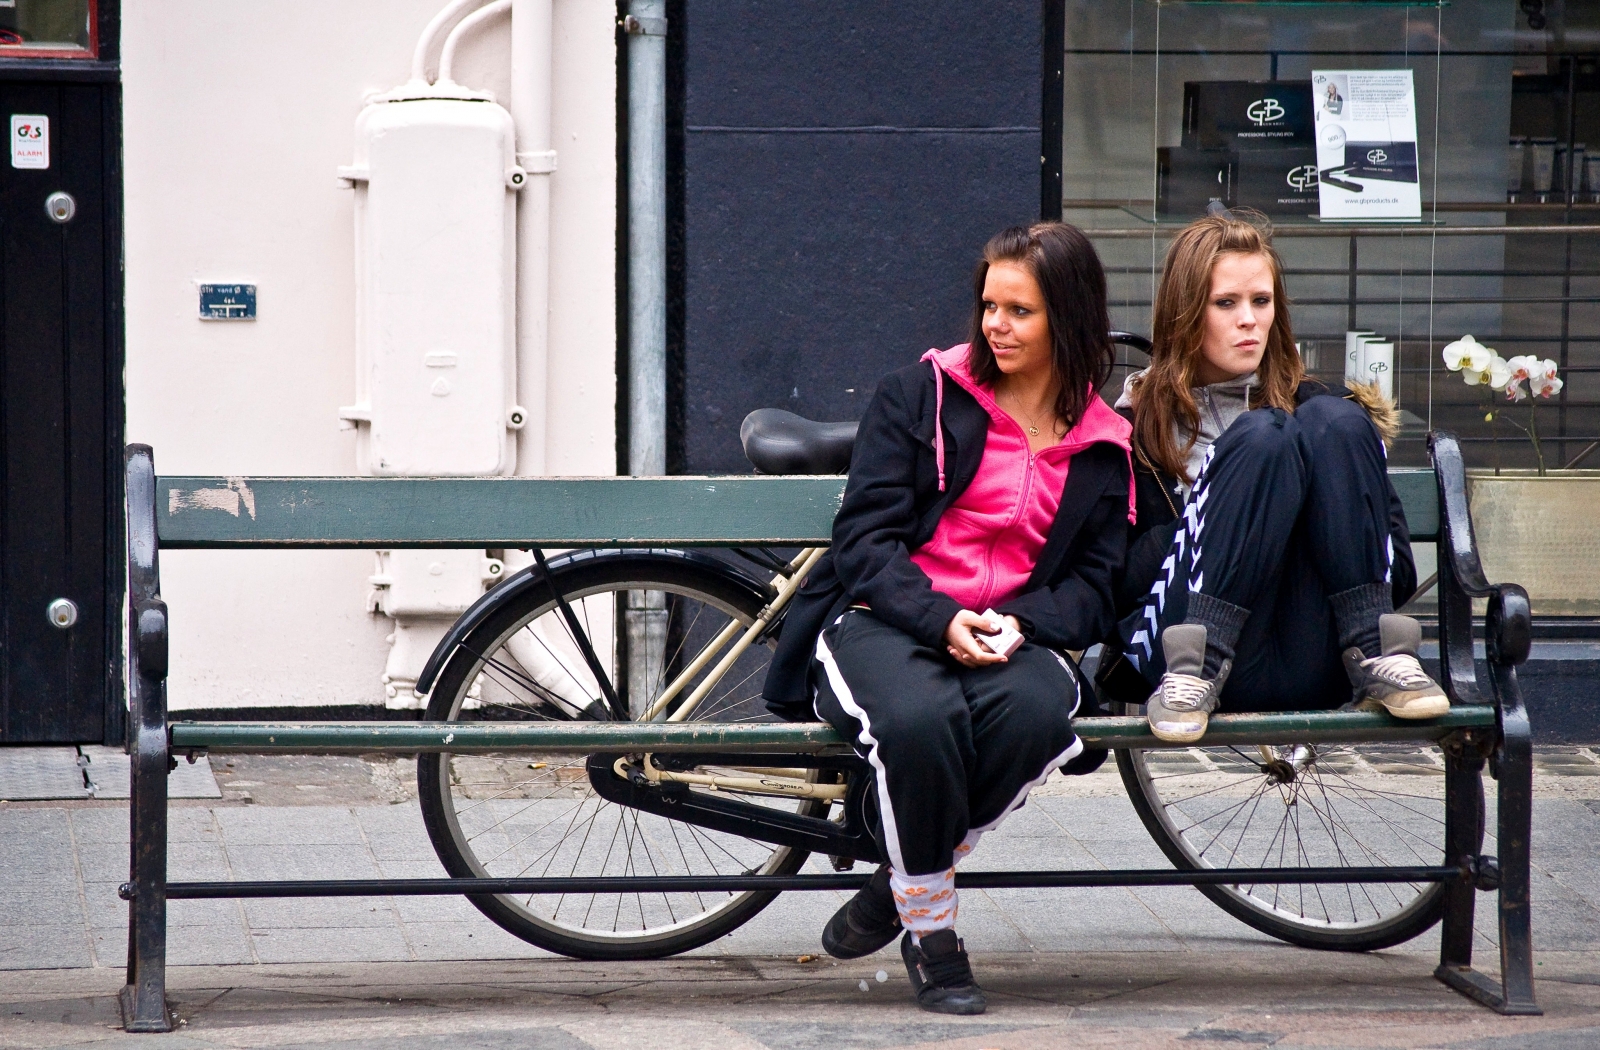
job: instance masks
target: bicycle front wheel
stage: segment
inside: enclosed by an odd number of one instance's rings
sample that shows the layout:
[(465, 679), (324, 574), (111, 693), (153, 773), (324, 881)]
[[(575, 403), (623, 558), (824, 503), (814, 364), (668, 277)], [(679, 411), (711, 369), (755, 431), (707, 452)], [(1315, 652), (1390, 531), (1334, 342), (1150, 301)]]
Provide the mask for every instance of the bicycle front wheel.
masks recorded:
[[(670, 683), (680, 686), (662, 713), (674, 711), (690, 697), (718, 660), (698, 658), (714, 648), (719, 656), (758, 614), (768, 598), (760, 586), (705, 555), (674, 551), (586, 551), (551, 562), (547, 586), (538, 581), (472, 631), (449, 658), (430, 694), (426, 718), (453, 721), (591, 720), (612, 717), (602, 684), (582, 650), (585, 639), (613, 693), (623, 694), (634, 719), (645, 718)], [(593, 791), (583, 757), (517, 753), (484, 755), (423, 754), (417, 762), (424, 820), (442, 864), (455, 877), (660, 876), (794, 873), (808, 856), (804, 851), (714, 831), (615, 804)], [(774, 892), (633, 893), (475, 896), (472, 903), (507, 931), (547, 950), (583, 959), (655, 959), (703, 945), (739, 927), (776, 897)], [(772, 648), (762, 642), (746, 650), (694, 707), (689, 720), (724, 722), (772, 721), (759, 698)], [(712, 791), (805, 816), (826, 815), (826, 800), (741, 794), (723, 784)], [(739, 779), (749, 772), (695, 765), (693, 774)], [(788, 780), (815, 781), (815, 770), (784, 770)]]
[[(1124, 750), (1116, 753), (1119, 770), (1133, 806), (1160, 848), (1177, 868), (1431, 866), (1444, 864), (1444, 761), (1438, 746), (1402, 744), (1306, 745), (1278, 747), (1197, 747), (1180, 750)], [(1438, 883), (1209, 885), (1195, 887), (1225, 911), (1259, 931), (1303, 947), (1351, 951), (1377, 950), (1412, 939), (1440, 921), (1446, 887)]]

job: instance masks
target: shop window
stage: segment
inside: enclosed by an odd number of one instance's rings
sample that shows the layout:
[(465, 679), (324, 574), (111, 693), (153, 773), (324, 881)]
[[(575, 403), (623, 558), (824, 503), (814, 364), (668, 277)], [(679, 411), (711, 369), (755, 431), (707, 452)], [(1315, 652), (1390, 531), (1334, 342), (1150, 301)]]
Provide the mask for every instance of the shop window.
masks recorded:
[[(1468, 333), (1508, 357), (1533, 353), (1556, 361), (1565, 386), (1542, 410), (1547, 464), (1564, 465), (1600, 438), (1600, 106), (1600, 9), (1582, 26), (1568, 3), (1564, 17), (1528, 11), (1544, 5), (1500, 0), (1456, 0), (1446, 6), (1371, 2), (1229, 3), (1070, 0), (1067, 19), (1063, 170), (1064, 216), (1091, 231), (1111, 271), (1117, 323), (1147, 333), (1150, 298), (1168, 235), (1215, 201), (1268, 214), (1287, 264), (1296, 330), (1308, 368), (1321, 379), (1342, 381), (1346, 331), (1374, 331), (1395, 344), (1393, 391), (1407, 425), (1396, 459), (1421, 464), (1428, 426), (1451, 428), (1467, 442), (1474, 466), (1535, 467), (1533, 448), (1508, 419), (1497, 429), (1481, 396), (1441, 362), (1442, 347)], [(1409, 72), (1415, 139), (1372, 143), (1346, 135), (1340, 164), (1318, 163), (1318, 108), (1363, 105), (1349, 98), (1349, 73)], [(1326, 215), (1331, 188), (1388, 186), (1416, 196), (1415, 215)], [(1600, 466), (1600, 448), (1581, 461)]]
[[(1311, 375), (1332, 385), (1344, 383), (1349, 332), (1375, 332), (1393, 350), (1374, 350), (1404, 423), (1390, 462), (1423, 466), (1429, 429), (1448, 429), (1461, 437), (1471, 467), (1485, 472), (1569, 468), (1600, 468), (1600, 5), (1524, 0), (1227, 2), (1067, 0), (1063, 141), (1063, 215), (1091, 233), (1108, 268), (1116, 325), (1148, 335), (1152, 297), (1170, 234), (1211, 207), (1260, 210), (1275, 228), (1302, 357)], [(1506, 358), (1527, 355), (1554, 362), (1563, 387), (1547, 400), (1513, 402), (1447, 368), (1441, 351), (1468, 333)], [(1124, 350), (1113, 385), (1146, 362), (1136, 351)], [(1580, 609), (1545, 600), (1543, 611), (1600, 613), (1600, 597)], [(1600, 547), (1573, 556), (1600, 571)], [(1351, 206), (1363, 198), (1385, 198), (1386, 207)], [(1539, 452), (1524, 431), (1532, 423), (1540, 434)]]

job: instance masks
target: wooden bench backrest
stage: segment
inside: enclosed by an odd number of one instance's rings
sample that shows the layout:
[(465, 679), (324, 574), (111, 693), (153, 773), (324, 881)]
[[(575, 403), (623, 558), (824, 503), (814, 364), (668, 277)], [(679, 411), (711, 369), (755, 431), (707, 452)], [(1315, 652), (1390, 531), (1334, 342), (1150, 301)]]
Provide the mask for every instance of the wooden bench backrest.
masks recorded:
[[(320, 477), (156, 477), (158, 539), (162, 548), (227, 548), (588, 547), (718, 545), (810, 546), (827, 543), (844, 488), (842, 476), (728, 476), (652, 478), (487, 478), (441, 479)], [(1434, 470), (1399, 468), (1389, 471), (1415, 540), (1435, 541), (1440, 524)]]

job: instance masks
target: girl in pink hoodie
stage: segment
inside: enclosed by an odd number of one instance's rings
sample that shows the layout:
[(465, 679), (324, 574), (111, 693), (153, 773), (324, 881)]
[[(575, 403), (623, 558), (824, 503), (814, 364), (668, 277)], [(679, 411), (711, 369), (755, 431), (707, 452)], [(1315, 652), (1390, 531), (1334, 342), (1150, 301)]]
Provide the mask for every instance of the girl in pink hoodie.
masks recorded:
[(1082, 650), (1102, 638), (1112, 622), (1112, 576), (1120, 569), (1132, 504), (1129, 425), (1096, 396), (1111, 364), (1105, 276), (1093, 248), (1081, 231), (1062, 223), (1005, 230), (989, 242), (976, 272), (972, 339), (885, 377), (861, 422), (830, 553), (814, 570), (789, 613), (767, 681), (767, 703), (779, 713), (802, 716), (803, 702), (854, 742), (874, 768), (886, 866), (829, 922), (822, 943), (836, 957), (853, 958), (881, 949), (904, 929), (901, 952), (920, 1006), (947, 1013), (981, 1013), (985, 1004), (955, 930), (954, 864), (1056, 768), (1082, 759), (1070, 720), (1080, 701), (1076, 667), (1066, 650)]

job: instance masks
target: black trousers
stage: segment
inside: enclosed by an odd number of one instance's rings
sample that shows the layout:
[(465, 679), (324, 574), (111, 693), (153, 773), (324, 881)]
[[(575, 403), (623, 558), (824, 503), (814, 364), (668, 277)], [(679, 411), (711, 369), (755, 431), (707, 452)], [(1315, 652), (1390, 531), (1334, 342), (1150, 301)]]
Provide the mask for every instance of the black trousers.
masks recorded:
[(1129, 660), (1153, 686), (1166, 670), (1159, 637), (1167, 626), (1186, 622), (1192, 594), (1204, 594), (1249, 611), (1236, 644), (1233, 666), (1219, 703), (1225, 711), (1334, 709), (1350, 699), (1329, 595), (1389, 580), (1393, 553), (1390, 533), (1386, 454), (1380, 437), (1364, 410), (1351, 400), (1325, 396), (1308, 399), (1292, 415), (1273, 408), (1244, 413), (1212, 446), (1194, 485), (1162, 569), (1141, 607), (1119, 624), (1118, 632)]
[(1083, 751), (1069, 723), (1079, 700), (1076, 677), (1067, 657), (1027, 642), (1004, 663), (970, 670), (860, 609), (849, 609), (819, 636), (813, 666), (816, 713), (850, 740), (873, 766), (885, 849), (895, 870), (907, 875), (933, 874), (951, 868), (959, 847), (974, 845), (977, 836), (999, 824), (1054, 769)]

